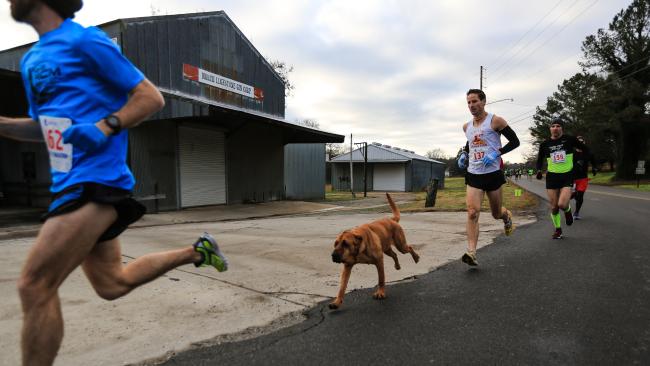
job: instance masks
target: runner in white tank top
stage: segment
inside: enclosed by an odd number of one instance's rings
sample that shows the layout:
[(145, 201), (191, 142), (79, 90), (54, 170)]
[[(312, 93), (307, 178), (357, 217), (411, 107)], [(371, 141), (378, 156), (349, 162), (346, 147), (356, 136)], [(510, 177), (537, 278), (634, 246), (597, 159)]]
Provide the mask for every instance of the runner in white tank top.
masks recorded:
[[(503, 118), (488, 113), (484, 110), (486, 99), (484, 92), (478, 89), (470, 89), (467, 93), (467, 104), (473, 119), (463, 125), (463, 129), (467, 139), (465, 150), (458, 160), (460, 169), (467, 167), (466, 180), (466, 200), (468, 215), (467, 227), (468, 243), (468, 251), (462, 256), (461, 260), (471, 266), (478, 265), (476, 253), (479, 231), (478, 219), (484, 194), (487, 194), (492, 215), (495, 219), (503, 221), (505, 234), (510, 235), (514, 229), (511, 212), (502, 206), (502, 200), (501, 185), (506, 182), (501, 167), (501, 156), (519, 146), (519, 141), (516, 135)], [(509, 142), (502, 147), (500, 139), (502, 134)]]
[(469, 121), (465, 132), (469, 146), (469, 152), (468, 156), (469, 162), (467, 170), (473, 174), (484, 174), (493, 172), (499, 170), (501, 159), (496, 159), (488, 165), (483, 164), (483, 160), (485, 156), (492, 152), (497, 151), (502, 147), (500, 138), (500, 134), (491, 127), (494, 114), (488, 114), (478, 126), (474, 126), (473, 121)]

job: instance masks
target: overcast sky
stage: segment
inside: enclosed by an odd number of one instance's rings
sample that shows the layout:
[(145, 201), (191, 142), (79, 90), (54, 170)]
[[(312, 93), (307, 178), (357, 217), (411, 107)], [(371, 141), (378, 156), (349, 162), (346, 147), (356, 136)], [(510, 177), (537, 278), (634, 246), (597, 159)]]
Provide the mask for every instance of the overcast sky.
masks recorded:
[[(287, 100), (286, 120), (315, 119), (321, 129), (345, 135), (347, 145), (352, 132), (355, 142), (378, 142), (412, 150), (421, 155), (438, 147), (451, 156), (466, 142), (461, 127), (471, 116), (466, 107), (465, 92), (480, 85), (480, 65), (486, 68), (483, 85), (489, 102), (512, 98), (515, 102), (501, 101), (487, 106), (486, 110), (504, 117), (518, 134), (523, 145), (503, 158), (516, 163), (531, 149), (528, 130), (535, 107), (543, 104), (562, 81), (580, 71), (581, 45), (585, 37), (607, 27), (615, 14), (630, 4), (631, 0), (558, 0), (530, 2), (526, 1), (422, 0), (381, 1), (341, 0), (324, 1), (260, 0), (215, 1), (200, 0), (110, 1), (87, 0), (75, 19), (83, 25), (96, 25), (119, 18), (196, 12), (224, 10), (265, 57), (284, 61), (295, 68), (289, 78), (295, 86), (294, 95)], [(0, 50), (37, 40), (36, 34), (28, 26), (16, 23), (10, 18), (8, 2), (2, 2), (0, 9)]]

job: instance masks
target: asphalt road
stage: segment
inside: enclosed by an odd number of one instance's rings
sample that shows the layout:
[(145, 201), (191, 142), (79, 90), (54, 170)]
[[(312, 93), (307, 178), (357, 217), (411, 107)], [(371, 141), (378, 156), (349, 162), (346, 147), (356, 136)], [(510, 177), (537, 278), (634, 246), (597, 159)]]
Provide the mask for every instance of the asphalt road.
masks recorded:
[[(646, 365), (650, 364), (650, 202), (650, 194), (600, 187), (589, 187), (581, 215), (585, 218), (568, 228), (563, 224), (565, 237), (561, 240), (551, 240), (553, 229), (544, 204), (540, 207), (538, 223), (517, 229), (514, 234), (515, 243), (498, 238), (494, 244), (478, 250), (479, 268), (471, 269), (457, 260), (413, 281), (389, 286), (386, 300), (378, 301), (371, 298), (372, 290), (354, 291), (346, 296), (344, 306), (339, 310), (331, 312), (323, 302), (310, 311), (306, 322), (263, 337), (194, 350), (179, 354), (167, 361), (165, 365), (369, 365), (373, 364), (396, 365), (450, 364), (459, 365), (567, 365)], [(541, 182), (521, 181), (522, 185), (543, 194)]]

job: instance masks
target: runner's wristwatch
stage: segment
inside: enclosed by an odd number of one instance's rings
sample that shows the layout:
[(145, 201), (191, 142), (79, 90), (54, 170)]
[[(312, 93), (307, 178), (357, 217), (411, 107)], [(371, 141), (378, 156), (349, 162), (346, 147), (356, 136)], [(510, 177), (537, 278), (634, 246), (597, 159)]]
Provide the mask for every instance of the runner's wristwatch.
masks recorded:
[(112, 135), (118, 134), (121, 130), (121, 120), (115, 115), (110, 115), (104, 118), (104, 120), (106, 124), (112, 131)]

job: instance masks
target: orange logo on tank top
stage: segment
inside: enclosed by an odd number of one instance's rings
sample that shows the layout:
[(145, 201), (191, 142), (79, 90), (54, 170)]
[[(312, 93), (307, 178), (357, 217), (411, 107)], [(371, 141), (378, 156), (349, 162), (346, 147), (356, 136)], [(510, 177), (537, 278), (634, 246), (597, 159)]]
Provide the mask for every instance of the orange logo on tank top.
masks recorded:
[(482, 133), (480, 133), (475, 135), (470, 143), (470, 144), (472, 147), (476, 147), (487, 146), (487, 142), (486, 141), (482, 139)]

